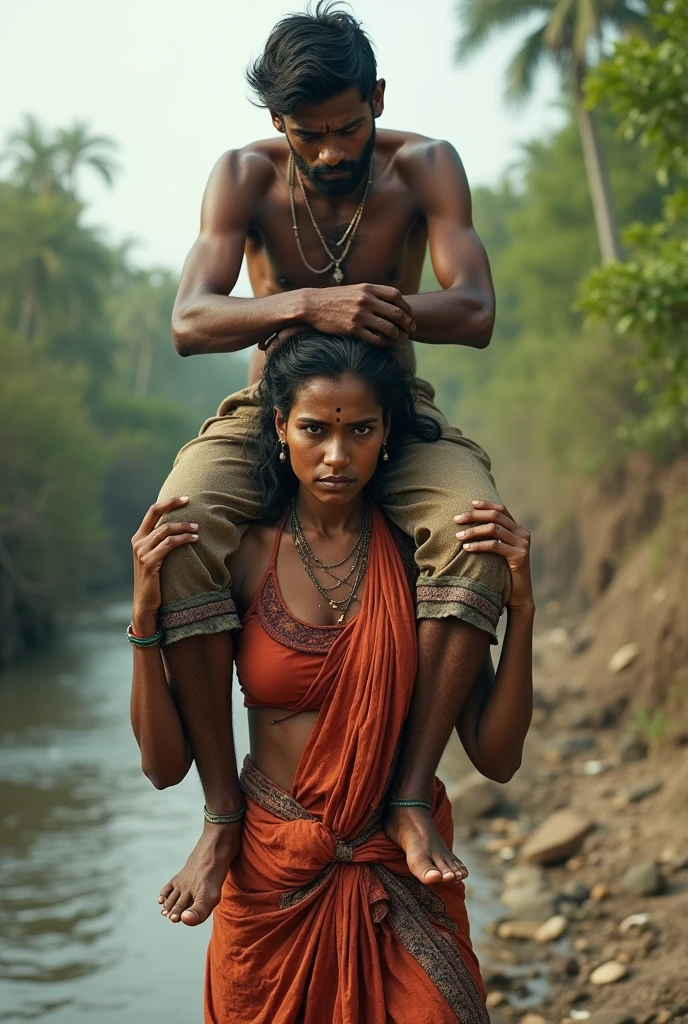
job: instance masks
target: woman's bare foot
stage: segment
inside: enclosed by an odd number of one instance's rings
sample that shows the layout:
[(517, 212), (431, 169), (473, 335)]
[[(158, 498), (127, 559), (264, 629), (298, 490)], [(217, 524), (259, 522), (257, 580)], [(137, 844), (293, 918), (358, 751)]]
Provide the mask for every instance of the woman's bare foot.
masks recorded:
[(220, 901), (221, 891), (230, 865), (239, 850), (242, 822), (225, 825), (217, 825), (206, 822), (201, 836), (183, 868), (161, 891), (158, 901), (162, 906), (161, 914), (174, 923), (181, 921), (190, 926), (198, 925), (206, 920)]
[(409, 869), (423, 884), (435, 884), (442, 882), (462, 881), (468, 874), (466, 867), (448, 848), (438, 833), (430, 813), (422, 808), (396, 808), (389, 808), (384, 827), (385, 834), (405, 852)]

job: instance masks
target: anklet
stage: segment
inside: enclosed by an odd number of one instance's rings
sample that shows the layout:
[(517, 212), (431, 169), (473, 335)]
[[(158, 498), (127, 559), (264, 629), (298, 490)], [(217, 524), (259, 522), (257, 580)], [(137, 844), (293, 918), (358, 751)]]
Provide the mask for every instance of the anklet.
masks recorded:
[(236, 812), (227, 815), (215, 814), (209, 811), (206, 805), (204, 805), (204, 816), (205, 820), (213, 824), (230, 824), (238, 821), (245, 815), (245, 806)]
[(392, 807), (407, 808), (419, 807), (431, 811), (432, 809), (430, 802), (422, 800), (391, 798), (388, 801), (388, 806)]

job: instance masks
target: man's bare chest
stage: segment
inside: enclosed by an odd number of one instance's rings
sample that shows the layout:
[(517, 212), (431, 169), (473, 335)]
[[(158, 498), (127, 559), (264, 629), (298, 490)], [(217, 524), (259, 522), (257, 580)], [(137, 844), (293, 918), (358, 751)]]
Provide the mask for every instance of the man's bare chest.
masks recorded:
[[(316, 219), (317, 230), (303, 204), (296, 206), (296, 231), (289, 204), (277, 201), (267, 204), (248, 232), (245, 250), (249, 273), (255, 294), (260, 295), (307, 287), (331, 287), (337, 283), (350, 284), (367, 282), (392, 285), (405, 292), (416, 291), (419, 283), (427, 241), (426, 223), (401, 195), (393, 201), (381, 197), (365, 209), (347, 247), (337, 244), (347, 232), (350, 222), (333, 217)], [(340, 283), (336, 280), (337, 265), (344, 276)], [(340, 261), (333, 266), (333, 256)]]

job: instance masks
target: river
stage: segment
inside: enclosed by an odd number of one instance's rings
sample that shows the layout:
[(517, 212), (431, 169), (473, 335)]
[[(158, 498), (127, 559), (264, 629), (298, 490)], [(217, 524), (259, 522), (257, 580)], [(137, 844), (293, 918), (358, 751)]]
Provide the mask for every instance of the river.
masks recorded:
[[(156, 896), (162, 884), (181, 866), (201, 828), (202, 793), (194, 772), (177, 788), (158, 793), (141, 774), (137, 748), (127, 720), (131, 656), (124, 634), (129, 608), (126, 602), (95, 604), (79, 615), (58, 649), (0, 677), (0, 832), (2, 899), (0, 918), (0, 1022), (40, 1021), (49, 1024), (163, 1024), (201, 1024), (204, 956), (211, 929), (209, 923), (194, 929), (167, 921), (160, 915)], [(466, 885), (474, 937), (497, 911), (494, 880), (480, 872), (480, 858), (462, 853), (472, 873)], [(249, 747), (244, 711), (235, 697), (235, 738), (239, 760)]]

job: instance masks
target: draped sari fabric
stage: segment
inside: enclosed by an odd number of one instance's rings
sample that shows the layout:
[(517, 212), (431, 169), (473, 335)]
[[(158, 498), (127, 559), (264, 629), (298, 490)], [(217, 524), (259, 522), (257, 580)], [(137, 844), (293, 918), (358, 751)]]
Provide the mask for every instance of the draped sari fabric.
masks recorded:
[[(227, 875), (220, 905), (215, 909), (206, 969), (205, 1022), (211, 1024), (489, 1024), (482, 983), (470, 942), (463, 883), (425, 886), (409, 874), (403, 852), (380, 831), (384, 801), (411, 696), (417, 663), (415, 611), (400, 556), (382, 514), (375, 508), (363, 607), (333, 643), (312, 688), (321, 708), (300, 759), (291, 793), (285, 793), (246, 759), (241, 779), (247, 806), (240, 853)], [(451, 847), (453, 832), (450, 804), (438, 779), (433, 790), (433, 817), (444, 840)]]

